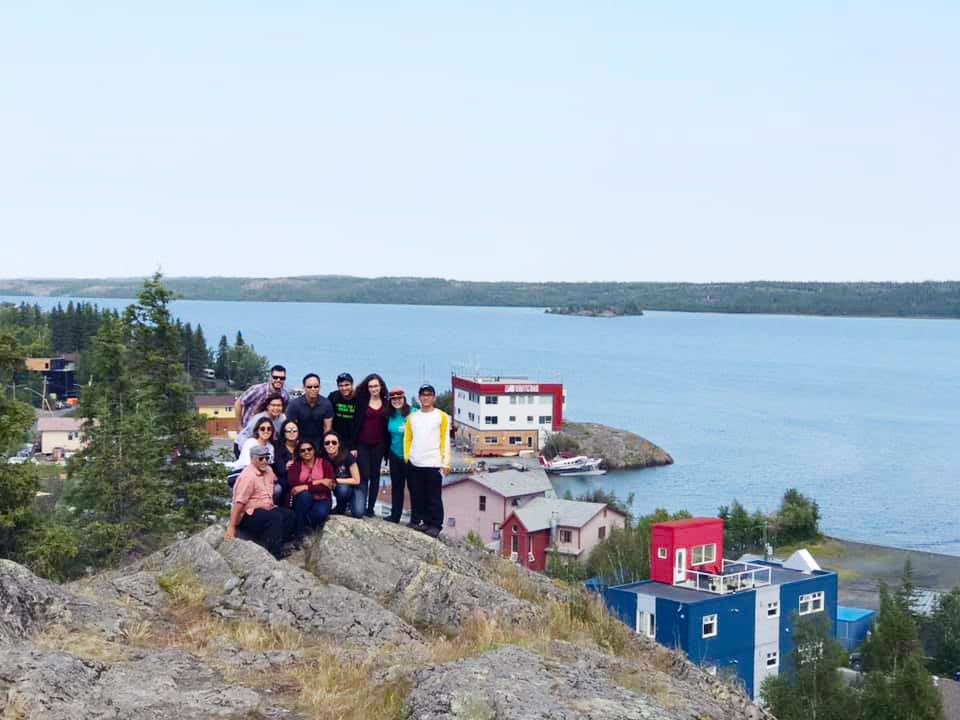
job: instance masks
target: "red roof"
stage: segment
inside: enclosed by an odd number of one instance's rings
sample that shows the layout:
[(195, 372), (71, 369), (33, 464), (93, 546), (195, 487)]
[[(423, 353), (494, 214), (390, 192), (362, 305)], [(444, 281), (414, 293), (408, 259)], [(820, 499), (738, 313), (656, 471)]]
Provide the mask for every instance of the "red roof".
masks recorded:
[(699, 527), (723, 522), (722, 518), (716, 518), (701, 517), (697, 518), (692, 518), (659, 522), (654, 524), (655, 527), (682, 528)]

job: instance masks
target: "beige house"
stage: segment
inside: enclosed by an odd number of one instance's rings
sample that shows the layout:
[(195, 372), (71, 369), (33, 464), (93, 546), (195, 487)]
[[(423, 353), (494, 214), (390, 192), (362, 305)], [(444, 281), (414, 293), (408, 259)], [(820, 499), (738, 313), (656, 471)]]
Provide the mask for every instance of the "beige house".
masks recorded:
[(40, 435), (41, 443), (41, 454), (53, 454), (55, 448), (61, 448), (66, 452), (75, 452), (83, 449), (82, 431), (83, 419), (68, 417), (42, 417), (37, 420), (37, 430)]

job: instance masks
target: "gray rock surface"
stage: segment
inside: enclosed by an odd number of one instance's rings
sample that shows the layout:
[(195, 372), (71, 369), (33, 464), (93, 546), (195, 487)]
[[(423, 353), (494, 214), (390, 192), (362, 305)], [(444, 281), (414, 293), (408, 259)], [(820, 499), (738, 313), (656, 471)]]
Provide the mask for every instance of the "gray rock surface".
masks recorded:
[[(329, 520), (322, 536), (310, 540), (305, 549), (303, 562), (306, 568), (319, 577), (357, 591), (365, 596), (377, 598), (381, 603), (415, 624), (433, 626), (444, 632), (458, 629), (468, 617), (478, 612), (499, 617), (514, 623), (527, 621), (541, 614), (540, 608), (498, 587), (492, 576), (498, 571), (488, 554), (479, 552), (456, 541), (432, 538), (392, 523), (363, 521), (336, 517)], [(516, 566), (512, 570), (522, 574), (529, 586), (544, 597), (562, 599), (563, 594), (547, 577)]]
[(130, 614), (124, 609), (71, 594), (54, 584), (38, 577), (22, 566), (7, 560), (0, 560), (0, 645), (28, 638), (52, 624), (73, 625), (91, 627), (106, 637), (115, 637), (122, 633), (124, 624)]
[(509, 624), (517, 624), (531, 621), (543, 615), (542, 608), (532, 603), (518, 598), (496, 586), (475, 577), (458, 574), (442, 567), (422, 563), (398, 581), (394, 595), (388, 600), (388, 605), (400, 615), (417, 625), (431, 625), (447, 633), (457, 631), (469, 617), (477, 613), (495, 616)]
[[(238, 617), (245, 614), (269, 624), (284, 624), (306, 633), (340, 642), (346, 642), (364, 646), (408, 642), (419, 639), (419, 633), (395, 614), (365, 596), (338, 585), (326, 585), (313, 575), (289, 563), (277, 561), (260, 546), (244, 541), (234, 541), (221, 548), (228, 563), (246, 574), (241, 583), (214, 606), (214, 612), (224, 617)], [(262, 555), (258, 562), (247, 565), (251, 556)]]
[(54, 720), (75, 720), (79, 718), (144, 718), (186, 720), (205, 718), (247, 718), (257, 711), (264, 717), (289, 717), (288, 713), (267, 703), (254, 690), (225, 683), (221, 675), (191, 656), (177, 651), (145, 651), (129, 662), (109, 664), (83, 660), (62, 652), (43, 650), (22, 642), (4, 649), (0, 657), (0, 709), (4, 698), (13, 698), (29, 716)]

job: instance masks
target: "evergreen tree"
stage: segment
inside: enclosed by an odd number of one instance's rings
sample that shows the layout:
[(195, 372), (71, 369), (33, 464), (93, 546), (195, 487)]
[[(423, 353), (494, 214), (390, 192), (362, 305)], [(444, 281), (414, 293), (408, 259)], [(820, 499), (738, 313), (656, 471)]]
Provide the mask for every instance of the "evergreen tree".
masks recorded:
[(157, 427), (168, 460), (163, 469), (163, 475), (176, 494), (183, 529), (199, 527), (224, 511), (224, 487), (214, 480), (222, 475), (222, 468), (206, 456), (211, 442), (205, 431), (204, 421), (194, 410), (190, 393), (191, 388), (178, 352), (182, 335), (175, 329), (169, 309), (174, 293), (162, 285), (162, 276), (157, 272), (152, 279), (146, 281), (137, 303), (127, 308), (126, 321), (130, 335), (133, 358), (132, 369), (157, 413)]
[(258, 354), (253, 345), (241, 344), (231, 349), (229, 354), (231, 371), (230, 384), (238, 388), (244, 388), (257, 383), (266, 382), (269, 370), (269, 364), (266, 357)]
[(229, 377), (230, 349), (226, 335), (222, 335), (218, 345), (215, 361), (214, 370), (215, 377), (229, 382)]
[(960, 669), (960, 585), (948, 593), (941, 596), (930, 624), (932, 641), (933, 670), (943, 675), (947, 675)]
[(761, 696), (771, 712), (780, 720), (850, 720), (858, 716), (859, 704), (856, 694), (845, 686), (838, 672), (844, 661), (843, 648), (832, 638), (829, 623), (821, 614), (798, 619), (794, 624), (794, 644), (789, 663), (785, 663), (779, 675), (769, 677), (762, 683)]
[(236, 336), (234, 346), (237, 348), (243, 347), (245, 344), (241, 331), (238, 330)]
[(917, 593), (911, 559), (907, 555), (900, 578), (900, 585), (895, 594), (896, 599), (916, 620), (916, 616), (913, 610), (917, 597)]
[(211, 363), (210, 351), (208, 347), (203, 332), (202, 327), (199, 323), (191, 339), (191, 363), (195, 370), (194, 377), (202, 377), (204, 369), (209, 368)]
[(891, 594), (884, 583), (880, 586), (881, 608), (872, 632), (862, 646), (863, 665), (866, 670), (893, 673), (902, 665), (906, 658), (912, 655), (919, 655), (920, 649), (916, 624), (907, 607), (896, 596)]

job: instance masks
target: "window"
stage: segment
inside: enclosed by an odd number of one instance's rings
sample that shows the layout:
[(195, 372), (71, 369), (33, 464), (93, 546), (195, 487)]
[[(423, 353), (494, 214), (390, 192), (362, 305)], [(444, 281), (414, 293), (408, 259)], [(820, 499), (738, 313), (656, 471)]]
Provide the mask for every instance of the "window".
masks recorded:
[(533, 422), (534, 418), (533, 416), (527, 416), (527, 422)]
[(808, 594), (800, 595), (799, 600), (799, 614), (804, 615), (823, 611), (824, 599), (824, 592), (821, 591)]
[(516, 416), (511, 415), (510, 417), (509, 415), (509, 422), (516, 422)]
[(766, 615), (769, 618), (774, 618), (779, 617), (779, 601), (767, 602)]
[(819, 641), (808, 643), (798, 647), (797, 651), (800, 663), (804, 664), (821, 659), (823, 652), (823, 640)]
[(517, 404), (517, 397), (516, 395), (513, 395), (509, 396), (510, 400), (510, 404), (513, 405)]
[(659, 547), (657, 553), (659, 559), (667, 559), (668, 555), (668, 549), (665, 547)]
[(606, 536), (606, 526), (602, 526), (598, 528), (598, 539), (603, 540)]
[(703, 615), (702, 624), (702, 637), (705, 638), (716, 637), (718, 629), (717, 614)]
[[(517, 535), (514, 535), (511, 540), (511, 553), (519, 553), (519, 539)], [(514, 532), (516, 532), (516, 528), (514, 528)]]
[(472, 412), (470, 412), (469, 411), (468, 416), (471, 421), (474, 421), (476, 418), (475, 414)]
[(485, 444), (497, 444), (499, 441), (498, 437), (494, 436), (485, 436), (484, 440)]
[(460, 415), (461, 411), (461, 409), (459, 408), (457, 408), (457, 415)]
[(498, 396), (493, 396), (487, 395), (489, 396), (485, 396), (485, 404), (490, 405), (498, 404), (499, 398)]
[(539, 419), (539, 423), (542, 424), (548, 424), (552, 423), (552, 416), (548, 415), (544, 416), (540, 416)]
[(693, 566), (716, 562), (716, 544), (712, 543), (710, 544), (700, 545), (692, 547), (692, 564)]
[(480, 397), (479, 393), (472, 392), (468, 392), (468, 399), (473, 402), (479, 403), (480, 399)]
[(480, 495), (478, 499), (479, 511), (485, 512), (486, 508), (486, 496)]
[(766, 654), (765, 664), (767, 668), (773, 668), (778, 667), (779, 662), (777, 650), (776, 651), (768, 652)]
[(498, 416), (484, 416), (484, 424), (494, 425), (498, 424)]
[(566, 543), (568, 544), (572, 542), (572, 531), (568, 529), (561, 529), (559, 532), (559, 539), (561, 543)]
[(509, 436), (508, 441), (510, 445), (517, 445), (522, 444), (522, 436)]

